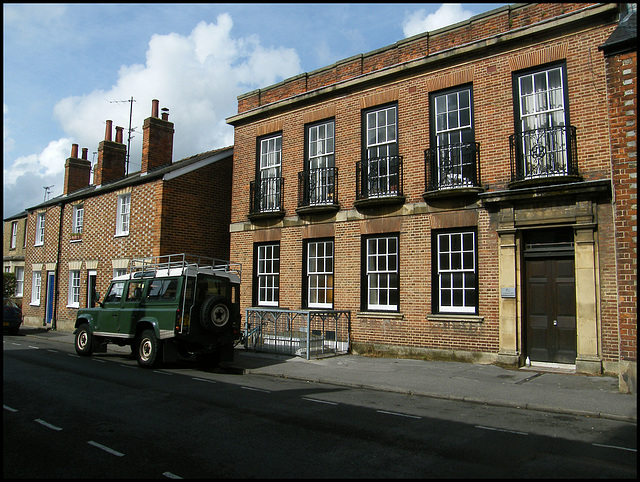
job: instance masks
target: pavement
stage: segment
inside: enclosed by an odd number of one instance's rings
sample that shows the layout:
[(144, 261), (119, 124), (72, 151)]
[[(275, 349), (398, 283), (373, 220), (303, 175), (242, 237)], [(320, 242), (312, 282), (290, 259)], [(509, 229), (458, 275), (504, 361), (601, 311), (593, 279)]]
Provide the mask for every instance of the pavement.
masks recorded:
[[(300, 357), (248, 351), (239, 346), (235, 351), (234, 361), (225, 363), (221, 366), (246, 373), (308, 381), (355, 388), (385, 391), (488, 405), (610, 419), (637, 423), (637, 395), (619, 393), (617, 377), (583, 375), (557, 367), (527, 367), (519, 369), (508, 369), (496, 366), (456, 362), (361, 356), (352, 354), (306, 359)], [(73, 333), (54, 331), (44, 328), (21, 327), (19, 334), (30, 337), (40, 337), (59, 342), (74, 344)], [(130, 348), (108, 345), (108, 352), (130, 354)]]

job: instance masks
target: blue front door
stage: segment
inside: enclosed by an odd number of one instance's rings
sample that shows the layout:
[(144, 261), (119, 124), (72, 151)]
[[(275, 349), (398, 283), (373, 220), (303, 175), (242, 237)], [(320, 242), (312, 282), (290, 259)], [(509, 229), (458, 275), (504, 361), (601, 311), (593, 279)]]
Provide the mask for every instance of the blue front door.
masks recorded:
[(46, 306), (46, 313), (45, 320), (47, 324), (51, 324), (53, 316), (54, 293), (55, 289), (55, 272), (48, 272), (47, 277), (47, 283)]

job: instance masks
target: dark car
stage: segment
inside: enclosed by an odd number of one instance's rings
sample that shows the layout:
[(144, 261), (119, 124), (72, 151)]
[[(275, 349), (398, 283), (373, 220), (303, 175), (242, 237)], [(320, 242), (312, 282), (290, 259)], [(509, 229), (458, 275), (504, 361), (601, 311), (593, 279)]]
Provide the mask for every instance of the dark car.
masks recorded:
[(9, 299), (3, 297), (3, 332), (6, 331), (12, 334), (18, 334), (19, 328), (23, 320), (21, 308), (15, 303)]
[(107, 344), (130, 345), (141, 367), (154, 368), (166, 361), (175, 361), (177, 353), (183, 356), (194, 355), (199, 363), (208, 367), (214, 366), (220, 361), (232, 361), (235, 343), (240, 339), (240, 264), (226, 261), (181, 253), (131, 260), (129, 267), (129, 272), (112, 280), (106, 295), (97, 307), (78, 310), (75, 328), (75, 348), (78, 355), (89, 356), (94, 352), (105, 350)]

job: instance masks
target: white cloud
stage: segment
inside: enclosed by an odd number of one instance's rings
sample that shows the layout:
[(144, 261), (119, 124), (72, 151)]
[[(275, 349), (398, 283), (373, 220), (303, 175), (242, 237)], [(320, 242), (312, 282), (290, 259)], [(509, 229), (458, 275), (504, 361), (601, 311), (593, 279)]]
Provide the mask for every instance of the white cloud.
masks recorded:
[(104, 102), (134, 98), (133, 125), (137, 132), (131, 146), (132, 171), (139, 169), (142, 135), (142, 121), (151, 114), (151, 99), (159, 99), (161, 107), (170, 108), (170, 120), (175, 124), (174, 149), (174, 161), (212, 149), (233, 144), (233, 128), (225, 124), (225, 118), (237, 113), (237, 96), (245, 91), (271, 84), (301, 72), (300, 60), (294, 49), (262, 47), (257, 36), (234, 38), (231, 33), (233, 23), (229, 14), (220, 14), (215, 23), (199, 22), (188, 36), (172, 33), (165, 35), (153, 35), (149, 42), (145, 65), (121, 66), (116, 84), (106, 91), (94, 91), (84, 96), (64, 98), (55, 107), (54, 114), (69, 135), (80, 140), (81, 144), (93, 151), (104, 137), (104, 120), (111, 119), (117, 125), (125, 127), (125, 144), (129, 117), (129, 104)]
[(49, 176), (54, 176), (64, 172), (64, 165), (66, 158), (70, 156), (72, 140), (68, 138), (64, 138), (55, 141), (51, 141), (45, 149), (39, 154), (33, 154), (21, 157), (15, 160), (10, 169), (3, 169), (4, 187), (16, 184), (16, 180), (21, 176), (29, 173), (38, 175), (45, 179)]
[(38, 204), (44, 200), (44, 186), (53, 186), (50, 191), (50, 198), (62, 194), (64, 178), (64, 164), (71, 151), (72, 138), (64, 138), (51, 142), (40, 154), (33, 154), (16, 159), (10, 169), (3, 169), (3, 189), (4, 217), (16, 214), (28, 208)]
[(464, 9), (461, 4), (442, 4), (435, 13), (426, 14), (425, 10), (421, 9), (406, 17), (403, 26), (403, 32), (406, 38), (423, 32), (432, 31), (465, 20), (473, 16), (473, 12)]
[[(42, 186), (56, 184), (51, 196), (62, 193), (65, 161), (69, 156), (72, 142), (88, 148), (90, 161), (105, 135), (105, 120), (113, 120), (115, 140), (115, 126), (125, 127), (124, 141), (126, 145), (130, 103), (124, 102), (134, 97), (132, 125), (135, 130), (130, 151), (130, 173), (139, 170), (142, 147), (142, 123), (151, 113), (152, 99), (159, 99), (161, 107), (168, 107), (175, 130), (173, 160), (177, 160), (213, 149), (233, 145), (233, 129), (224, 120), (237, 112), (237, 96), (245, 92), (277, 82), (301, 72), (300, 58), (294, 49), (261, 46), (258, 36), (252, 35), (236, 39), (232, 34), (233, 23), (229, 14), (220, 14), (214, 23), (199, 22), (187, 36), (174, 33), (164, 35), (154, 34), (149, 41), (145, 64), (124, 65), (119, 68), (117, 82), (109, 88), (62, 99), (54, 106), (54, 117), (66, 133), (66, 137), (50, 143), (41, 153), (20, 157), (3, 170), (4, 178), (5, 216), (42, 202), (43, 196)], [(4, 136), (6, 153), (10, 136), (5, 123)], [(31, 200), (25, 201), (27, 192), (32, 194)], [(6, 122), (7, 112), (6, 105), (4, 116)]]
[[(160, 107), (168, 107), (175, 130), (173, 157), (174, 161), (213, 149), (233, 145), (233, 127), (227, 125), (225, 119), (237, 112), (237, 96), (247, 91), (278, 82), (301, 72), (300, 59), (294, 49), (263, 47), (256, 35), (235, 39), (231, 33), (233, 23), (230, 14), (220, 14), (214, 23), (199, 22), (188, 36), (172, 33), (165, 35), (153, 35), (149, 41), (145, 64), (124, 65), (119, 68), (117, 82), (108, 89), (93, 91), (85, 95), (68, 97), (59, 101), (54, 108), (54, 115), (68, 136), (50, 143), (41, 153), (20, 157), (3, 170), (4, 178), (5, 216), (14, 214), (43, 201), (43, 186), (53, 184), (52, 197), (62, 193), (64, 178), (64, 165), (71, 152), (71, 144), (76, 143), (89, 149), (89, 160), (93, 160), (93, 154), (105, 136), (105, 120), (113, 120), (113, 139), (115, 139), (115, 125), (125, 127), (124, 143), (126, 144), (130, 105), (127, 100), (134, 97), (132, 126), (135, 130), (130, 151), (131, 160), (130, 173), (139, 170), (142, 151), (142, 121), (151, 115), (151, 99), (160, 99)], [(12, 144), (7, 124), (7, 105), (4, 109), (4, 132), (5, 154)]]

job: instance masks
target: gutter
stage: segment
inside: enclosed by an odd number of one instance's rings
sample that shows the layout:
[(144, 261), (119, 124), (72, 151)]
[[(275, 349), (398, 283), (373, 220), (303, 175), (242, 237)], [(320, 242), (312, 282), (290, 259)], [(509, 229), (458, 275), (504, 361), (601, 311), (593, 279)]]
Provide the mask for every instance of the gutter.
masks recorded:
[(56, 332), (57, 328), (57, 313), (58, 309), (59, 289), (59, 274), (61, 250), (61, 242), (62, 226), (64, 209), (65, 203), (61, 201), (58, 205), (60, 208), (59, 225), (58, 242), (56, 260), (55, 276), (54, 291), (54, 295), (52, 311), (52, 326), (51, 330)]

